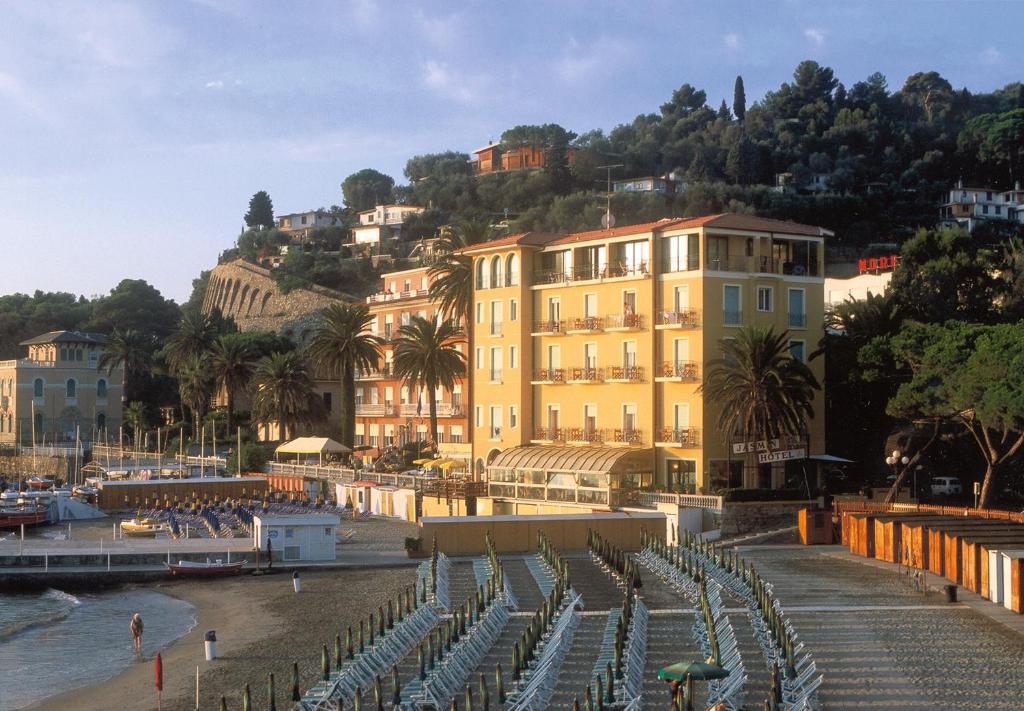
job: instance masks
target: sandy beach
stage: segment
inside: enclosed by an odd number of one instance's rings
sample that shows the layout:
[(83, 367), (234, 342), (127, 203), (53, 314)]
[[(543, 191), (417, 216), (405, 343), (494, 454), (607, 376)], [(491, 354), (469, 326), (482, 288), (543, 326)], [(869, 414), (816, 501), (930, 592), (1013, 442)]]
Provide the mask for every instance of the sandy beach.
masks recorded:
[[(279, 705), (290, 695), (291, 662), (299, 662), (303, 690), (312, 685), (319, 675), (321, 644), (326, 642), (333, 656), (333, 637), (364, 618), (415, 579), (415, 567), (302, 571), (303, 593), (294, 594), (290, 573), (284, 571), (270, 575), (203, 581), (168, 581), (146, 587), (190, 602), (196, 609), (196, 627), (163, 651), (164, 685), (162, 710), (195, 710), (195, 667), (200, 666), (200, 709), (217, 709), (222, 694), (228, 698), (228, 708), (240, 708), (243, 686), (250, 682), (254, 708), (266, 708), (268, 674), (274, 672)], [(49, 698), (28, 708), (34, 711), (58, 711), (72, 708), (83, 711), (128, 707), (141, 709), (157, 709), (152, 657), (148, 656), (111, 679)], [(354, 542), (339, 547), (339, 551), (400, 551), (404, 537), (415, 533), (415, 525), (385, 519), (343, 520), (343, 528), (355, 529)], [(212, 628), (217, 632), (218, 659), (207, 664), (204, 657), (204, 633)], [(81, 527), (93, 537), (110, 525)], [(132, 610), (125, 609), (125, 635)]]

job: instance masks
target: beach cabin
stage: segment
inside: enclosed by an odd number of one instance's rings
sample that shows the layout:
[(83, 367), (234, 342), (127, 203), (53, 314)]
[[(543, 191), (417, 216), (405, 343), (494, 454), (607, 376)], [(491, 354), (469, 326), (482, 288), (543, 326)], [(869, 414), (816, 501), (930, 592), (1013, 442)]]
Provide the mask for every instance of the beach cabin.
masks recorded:
[(335, 549), (337, 533), (340, 525), (340, 517), (334, 514), (306, 514), (280, 515), (259, 513), (253, 516), (254, 543), (265, 552), (269, 543), (275, 560), (286, 562), (332, 561), (336, 559)]
[(368, 480), (357, 480), (350, 483), (342, 483), (336, 484), (336, 499), (339, 505), (350, 505), (354, 513), (371, 513), (373, 499), (371, 491), (382, 485), (377, 482)]
[(1001, 555), (1003, 592), (1002, 597), (1002, 603), (1005, 608), (1020, 613), (1022, 609), (1022, 568), (1024, 564), (1024, 551), (1003, 551)]
[(407, 521), (415, 522), (416, 518), (415, 500), (415, 491), (411, 489), (382, 485), (370, 489), (370, 510), (375, 515), (397, 518)]

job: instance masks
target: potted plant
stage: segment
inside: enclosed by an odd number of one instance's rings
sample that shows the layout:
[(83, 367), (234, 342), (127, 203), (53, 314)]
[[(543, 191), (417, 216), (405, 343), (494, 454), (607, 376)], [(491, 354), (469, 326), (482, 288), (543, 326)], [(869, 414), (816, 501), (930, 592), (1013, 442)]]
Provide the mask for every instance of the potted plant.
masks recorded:
[(417, 537), (406, 537), (404, 541), (404, 547), (409, 558), (427, 558), (428, 552), (422, 549), (422, 539)]

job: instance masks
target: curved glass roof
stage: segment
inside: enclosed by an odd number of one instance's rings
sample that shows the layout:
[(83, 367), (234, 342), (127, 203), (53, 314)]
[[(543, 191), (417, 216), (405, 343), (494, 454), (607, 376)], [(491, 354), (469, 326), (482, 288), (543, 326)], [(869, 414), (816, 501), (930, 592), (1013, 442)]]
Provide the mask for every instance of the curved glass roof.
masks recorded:
[(520, 446), (507, 449), (499, 453), (487, 468), (582, 473), (621, 473), (650, 472), (653, 466), (653, 450), (646, 449), (588, 446), (584, 447), (568, 446)]

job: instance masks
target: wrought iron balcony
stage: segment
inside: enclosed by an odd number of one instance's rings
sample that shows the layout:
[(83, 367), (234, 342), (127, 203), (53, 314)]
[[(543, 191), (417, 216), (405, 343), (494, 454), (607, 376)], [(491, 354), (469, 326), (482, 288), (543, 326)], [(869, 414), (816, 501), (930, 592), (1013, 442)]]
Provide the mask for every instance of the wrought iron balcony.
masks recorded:
[(547, 320), (533, 323), (532, 335), (565, 335), (565, 322), (562, 320)]
[(659, 326), (674, 328), (690, 328), (697, 327), (699, 323), (699, 315), (697, 309), (693, 308), (686, 308), (673, 311), (664, 311), (659, 314)]
[(662, 428), (659, 433), (657, 444), (661, 446), (684, 447), (696, 447), (700, 446), (699, 430), (696, 428)]
[(693, 361), (667, 361), (662, 363), (658, 378), (675, 379), (689, 381), (694, 381), (699, 379), (699, 372), (697, 363)]
[(603, 318), (598, 316), (588, 316), (571, 319), (567, 325), (567, 332), (572, 333), (589, 333), (603, 330)]
[(607, 434), (604, 430), (595, 428), (565, 428), (565, 441), (575, 443), (598, 444), (603, 444), (607, 438)]
[(611, 331), (642, 330), (644, 326), (643, 314), (629, 313), (625, 314), (613, 314), (606, 317), (605, 322), (605, 329)]
[(642, 366), (630, 365), (632, 366), (612, 366), (608, 368), (606, 381), (611, 382), (619, 382), (638, 383), (644, 381), (644, 370)]
[(637, 429), (614, 429), (611, 441), (618, 444), (625, 444), (639, 446), (643, 444), (643, 434), (641, 430)]
[(559, 442), (563, 441), (563, 430), (557, 427), (553, 428), (549, 427), (539, 427), (535, 429), (534, 441)]
[(581, 367), (570, 369), (569, 378), (569, 383), (598, 383), (603, 382), (604, 378), (603, 369), (596, 367)]
[(565, 384), (565, 369), (559, 368), (550, 368), (548, 369), (542, 369), (537, 371), (533, 379), (534, 383), (555, 384)]

